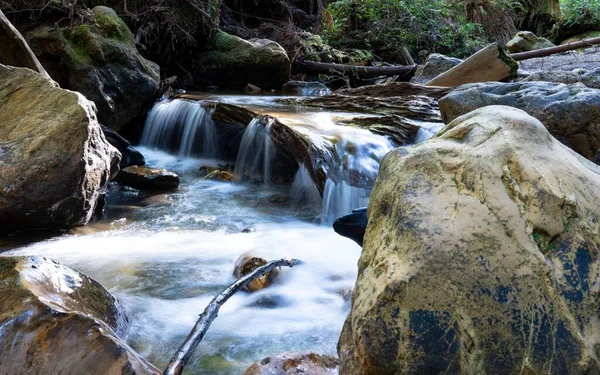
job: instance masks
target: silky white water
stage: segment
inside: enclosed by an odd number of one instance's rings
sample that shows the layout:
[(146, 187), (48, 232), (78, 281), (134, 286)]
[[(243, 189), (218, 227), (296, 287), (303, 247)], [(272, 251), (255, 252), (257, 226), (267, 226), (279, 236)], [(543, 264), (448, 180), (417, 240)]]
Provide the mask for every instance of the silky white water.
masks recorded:
[[(253, 184), (237, 182), (204, 181), (198, 169), (202, 165), (219, 165), (214, 126), (209, 112), (198, 102), (179, 100), (157, 102), (150, 113), (139, 149), (150, 166), (172, 170), (181, 176), (181, 187), (176, 191), (154, 195), (111, 187), (104, 218), (55, 238), (11, 250), (8, 254), (47, 256), (92, 276), (118, 297), (130, 317), (131, 325), (127, 338), (128, 344), (162, 369), (193, 326), (198, 315), (215, 295), (235, 280), (232, 273), (235, 260), (247, 250), (269, 259), (293, 256), (303, 261), (303, 265), (283, 270), (274, 286), (253, 294), (239, 293), (226, 303), (187, 367), (187, 374), (239, 374), (254, 362), (283, 351), (309, 351), (334, 355), (341, 328), (350, 308), (349, 298), (356, 276), (360, 247), (353, 242), (334, 233), (329, 224), (338, 217), (366, 205), (382, 158), (393, 146), (386, 138), (361, 129), (336, 125), (336, 118), (358, 115), (326, 112), (280, 105), (271, 97), (228, 96), (212, 98), (244, 105), (262, 114), (270, 114), (310, 139), (314, 146), (326, 151), (323, 162), (327, 167), (327, 179), (321, 196), (305, 165), (301, 165), (290, 187), (265, 183)], [(274, 147), (269, 138), (269, 127), (252, 122), (244, 135), (235, 165), (269, 177)], [(425, 141), (441, 125), (424, 123), (425, 129), (419, 132), (418, 141)]]

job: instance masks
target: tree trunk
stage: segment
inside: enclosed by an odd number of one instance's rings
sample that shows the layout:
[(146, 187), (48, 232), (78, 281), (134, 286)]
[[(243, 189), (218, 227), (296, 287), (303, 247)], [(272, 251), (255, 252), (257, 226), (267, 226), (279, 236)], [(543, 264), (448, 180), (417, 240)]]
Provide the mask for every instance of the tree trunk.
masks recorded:
[(525, 15), (521, 28), (535, 33), (536, 35), (541, 36), (549, 32), (560, 17), (560, 7), (559, 0), (531, 0), (529, 6), (526, 8), (527, 12)]
[(10, 22), (5, 16), (3, 12), (0, 9), (0, 63), (11, 66), (28, 68), (38, 72), (50, 80), (50, 77), (34, 54), (21, 34)]

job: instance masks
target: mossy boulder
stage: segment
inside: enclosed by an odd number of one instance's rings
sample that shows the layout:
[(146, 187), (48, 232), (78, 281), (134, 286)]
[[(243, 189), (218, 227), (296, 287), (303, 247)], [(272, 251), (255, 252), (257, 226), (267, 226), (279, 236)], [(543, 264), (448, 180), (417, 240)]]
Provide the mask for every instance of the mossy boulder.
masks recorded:
[(434, 78), (460, 64), (463, 60), (456, 58), (445, 56), (441, 54), (433, 53), (428, 56), (424, 64), (418, 67), (418, 68), (410, 82), (416, 84), (425, 84)]
[(505, 105), (515, 107), (523, 110), (539, 120), (545, 125), (551, 134), (562, 142), (590, 160), (594, 160), (596, 153), (600, 147), (600, 90), (589, 88), (580, 83), (572, 84), (566, 84), (547, 82), (530, 82), (502, 83), (494, 82), (463, 85), (439, 100), (439, 104), (443, 119), (447, 123), (458, 117), (476, 109), (490, 105)]
[(366, 65), (372, 62), (374, 58), (371, 52), (367, 50), (357, 49), (341, 50), (333, 48), (324, 42), (321, 36), (305, 32), (299, 34), (299, 45), (303, 58), (308, 61), (357, 65)]
[(73, 27), (56, 28), (55, 26), (41, 26), (24, 34), (32, 49), (52, 78), (64, 88), (80, 92), (95, 103), (98, 110), (98, 118), (101, 123), (118, 131), (148, 108), (157, 93), (160, 77), (158, 65), (143, 58), (138, 52), (133, 35), (127, 26), (112, 9), (102, 6), (92, 8), (90, 21)]
[(529, 31), (519, 31), (506, 45), (508, 52), (513, 53), (532, 51), (534, 50), (552, 47), (556, 46), (551, 42), (545, 38), (536, 36), (535, 34)]
[(0, 65), (0, 226), (10, 226), (34, 228), (67, 227), (85, 224), (90, 220), (109, 180), (118, 171), (121, 154), (108, 143), (97, 121), (93, 104), (79, 93), (58, 88), (55, 83), (30, 69), (9, 67)]
[(600, 262), (598, 258), (600, 207), (596, 192), (600, 189), (600, 169), (553, 138), (539, 121), (519, 109), (503, 106), (491, 106), (476, 110), (453, 121), (435, 137), (417, 146), (393, 150), (384, 158), (368, 209), (368, 224), (349, 316), (342, 333), (338, 349), (342, 374), (590, 374), (599, 372), (597, 315), (600, 305), (594, 286), (600, 277)]
[(251, 84), (263, 89), (280, 89), (283, 84), (289, 81), (291, 65), (286, 52), (280, 45), (273, 41), (266, 39), (256, 39), (246, 40), (226, 33), (222, 31), (218, 31), (203, 47), (201, 52), (196, 57), (194, 77), (197, 84), (203, 86), (209, 84), (224, 89), (241, 89)]
[(42, 374), (139, 375), (157, 375), (161, 372), (135, 353), (122, 339), (128, 328), (128, 320), (117, 299), (98, 283), (87, 276), (49, 259), (38, 257), (0, 257), (0, 325), (2, 329), (2, 339), (0, 343), (0, 372), (8, 374)]

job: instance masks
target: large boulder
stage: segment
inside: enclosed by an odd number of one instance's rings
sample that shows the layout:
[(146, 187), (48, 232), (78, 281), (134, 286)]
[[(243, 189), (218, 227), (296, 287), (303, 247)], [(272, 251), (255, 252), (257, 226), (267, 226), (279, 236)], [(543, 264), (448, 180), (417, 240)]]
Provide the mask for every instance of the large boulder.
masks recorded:
[(425, 84), (434, 78), (460, 64), (463, 60), (457, 58), (449, 57), (441, 54), (433, 53), (428, 56), (424, 64), (418, 67), (418, 68), (410, 82), (416, 84)]
[(61, 89), (38, 73), (26, 68), (17, 68), (0, 65), (0, 226), (29, 227), (33, 228), (66, 227), (88, 223), (111, 176), (117, 172), (120, 159), (120, 153), (107, 142), (96, 119), (93, 103), (78, 93)]
[(128, 321), (120, 304), (106, 289), (89, 277), (46, 258), (36, 257), (0, 257), (0, 323), (2, 338), (0, 342), (0, 373), (13, 375), (38, 374), (143, 375), (149, 374), (156, 375), (162, 373), (142, 358), (121, 340), (128, 326)]
[(118, 131), (151, 105), (158, 90), (160, 77), (158, 65), (143, 58), (137, 50), (133, 34), (112, 9), (99, 5), (91, 10), (92, 19), (88, 22), (74, 27), (57, 28), (53, 26), (40, 26), (24, 35), (33, 51), (51, 76), (61, 87), (80, 92), (97, 105), (98, 116), (101, 123)]
[(595, 154), (600, 148), (600, 90), (589, 88), (581, 84), (574, 84), (570, 85), (546, 82), (520, 82), (516, 83), (480, 83), (461, 86), (440, 100), (439, 105), (443, 120), (447, 123), (460, 116), (481, 107), (492, 105), (505, 105), (522, 109), (542, 122), (553, 136), (590, 160), (594, 160)]
[(240, 89), (252, 84), (263, 89), (280, 89), (282, 85), (289, 81), (291, 65), (286, 52), (280, 45), (273, 41), (265, 39), (257, 39), (247, 40), (219, 31), (205, 45), (201, 53), (197, 55), (195, 77), (199, 84), (205, 86), (209, 83), (222, 89)]
[(507, 42), (506, 46), (507, 50), (511, 53), (525, 52), (545, 48), (554, 47), (555, 45), (551, 42), (545, 38), (536, 36), (535, 34), (529, 31), (521, 31), (516, 34), (514, 38)]
[(553, 138), (539, 121), (516, 108), (490, 105), (455, 120), (429, 141), (410, 148), (397, 148), (384, 158), (368, 209), (368, 222), (350, 314), (343, 330), (338, 349), (342, 374), (591, 374), (600, 372), (598, 314), (600, 307), (596, 285), (600, 275), (598, 224), (600, 209), (597, 193), (600, 188), (600, 169)]

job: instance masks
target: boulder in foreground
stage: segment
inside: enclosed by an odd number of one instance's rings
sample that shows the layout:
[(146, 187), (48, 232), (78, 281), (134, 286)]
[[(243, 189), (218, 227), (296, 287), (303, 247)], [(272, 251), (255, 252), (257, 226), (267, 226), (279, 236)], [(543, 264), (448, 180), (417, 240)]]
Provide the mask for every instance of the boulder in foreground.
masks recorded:
[(86, 224), (93, 214), (96, 206), (111, 176), (117, 172), (120, 158), (119, 152), (107, 142), (96, 119), (93, 103), (78, 93), (61, 89), (38, 73), (26, 68), (17, 68), (0, 65), (0, 226), (39, 228), (72, 226)]
[(433, 139), (408, 149), (398, 148), (384, 158), (368, 210), (368, 222), (350, 314), (342, 332), (338, 349), (342, 374), (590, 374), (599, 372), (597, 315), (600, 305), (595, 286), (600, 275), (598, 224), (600, 209), (597, 193), (600, 189), (600, 169), (553, 138), (539, 121), (518, 109), (502, 106), (491, 106), (476, 110), (453, 121)]
[(87, 276), (43, 257), (0, 257), (0, 324), (2, 335), (0, 342), (0, 373), (13, 375), (38, 374), (140, 375), (159, 375), (160, 371), (143, 359), (120, 339), (127, 328), (128, 322), (123, 310), (116, 299), (98, 283)]

